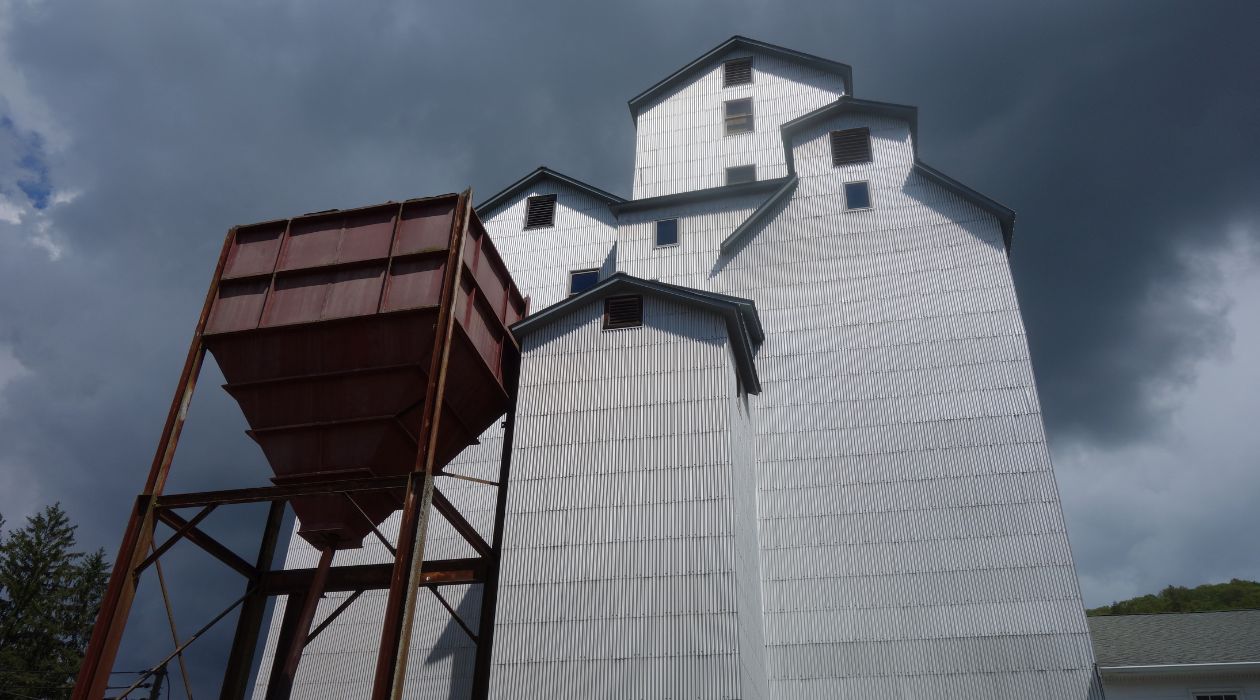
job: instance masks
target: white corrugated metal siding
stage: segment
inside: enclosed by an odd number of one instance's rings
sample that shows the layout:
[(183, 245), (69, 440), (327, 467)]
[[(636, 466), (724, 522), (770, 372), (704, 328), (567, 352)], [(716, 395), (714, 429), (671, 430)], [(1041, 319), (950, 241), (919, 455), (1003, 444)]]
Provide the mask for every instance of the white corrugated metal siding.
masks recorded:
[[(600, 333), (595, 307), (567, 316), (530, 338), (523, 376), (492, 684), (495, 698), (557, 697), (692, 698), (1097, 698), (1092, 654), (1042, 422), (1024, 331), (997, 219), (915, 171), (909, 125), (891, 118), (849, 113), (797, 136), (793, 152), (799, 184), (728, 256), (718, 246), (764, 199), (746, 196), (612, 216), (603, 201), (546, 179), (487, 215), (486, 225), (535, 312), (565, 298), (570, 270), (598, 268), (755, 299), (767, 337), (756, 358), (763, 393), (739, 397), (722, 324), (704, 314), (648, 299), (646, 329)], [(778, 126), (844, 94), (840, 78), (777, 57), (756, 56), (754, 85), (722, 89), (721, 62), (643, 109), (638, 118), (634, 196), (642, 198), (721, 185), (725, 166), (756, 163), (760, 180), (788, 174)], [(383, 601), (380, 593), (363, 599), (309, 649), (294, 697), (366, 697)], [(408, 697), (466, 698), (472, 648), (435, 601), (422, 599)], [(874, 163), (836, 168), (830, 163), (828, 129), (871, 127)], [(495, 427), (450, 468), (494, 479), (501, 435)], [(444, 480), (452, 499), (477, 512), (475, 522), (487, 535), (494, 489)], [(753, 96), (756, 133), (724, 137), (722, 101)], [(556, 228), (522, 231), (526, 196), (558, 193)], [(466, 546), (437, 515), (429, 544), (435, 556), (463, 556)], [(873, 209), (845, 212), (842, 184), (869, 180)], [(679, 217), (680, 245), (655, 249), (653, 221)], [(311, 566), (315, 555), (298, 540), (287, 564)], [(475, 622), (479, 589), (453, 597)]]

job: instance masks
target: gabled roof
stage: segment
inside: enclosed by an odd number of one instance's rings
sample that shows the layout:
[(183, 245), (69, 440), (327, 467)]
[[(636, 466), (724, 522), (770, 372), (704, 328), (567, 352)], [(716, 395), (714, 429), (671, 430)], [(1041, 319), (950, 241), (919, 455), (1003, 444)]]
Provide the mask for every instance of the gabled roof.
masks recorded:
[(543, 179), (549, 179), (573, 187), (610, 204), (624, 202), (624, 199), (598, 188), (543, 166), (536, 169), (511, 185), (474, 207), (480, 217), (494, 209), (522, 190)]
[(1171, 670), (1175, 667), (1184, 671), (1186, 666), (1217, 665), (1260, 665), (1260, 610), (1238, 610), (1236, 611), (1099, 616), (1087, 618), (1094, 646), (1097, 663), (1101, 670), (1153, 672), (1162, 669)]
[(656, 296), (721, 315), (725, 320), (735, 358), (736, 369), (745, 390), (752, 395), (760, 393), (761, 387), (754, 362), (756, 345), (764, 341), (764, 334), (754, 302), (750, 300), (641, 278), (618, 272), (588, 290), (549, 307), (512, 325), (511, 331), (519, 340), (589, 303), (614, 294), (635, 293)]
[(790, 178), (776, 178), (687, 191), (647, 198), (630, 200), (610, 205), (610, 209), (617, 215), (628, 212), (656, 209), (675, 205), (754, 194), (776, 190)]
[(853, 94), (852, 69), (849, 65), (764, 42), (737, 35), (725, 41), (664, 79), (629, 100), (628, 104), (632, 117), (636, 118), (640, 109), (654, 98), (681, 82), (690, 78), (708, 66), (727, 51), (734, 49), (744, 49), (759, 53), (774, 55), (799, 63), (837, 74), (843, 77), (847, 94)]
[(798, 182), (798, 178), (794, 173), (781, 180), (782, 184), (771, 196), (756, 209), (730, 234), (720, 243), (720, 253), (726, 254), (759, 222), (767, 216), (769, 211), (780, 201), (794, 190)]
[(1011, 251), (1015, 211), (949, 177), (918, 159), (917, 107), (858, 99), (846, 95), (829, 104), (782, 125), (781, 132), (789, 174), (796, 175), (792, 146), (792, 135), (842, 113), (851, 112), (883, 115), (908, 121), (915, 156), (914, 169), (924, 176), (992, 214), (1000, 221), (1006, 253)]

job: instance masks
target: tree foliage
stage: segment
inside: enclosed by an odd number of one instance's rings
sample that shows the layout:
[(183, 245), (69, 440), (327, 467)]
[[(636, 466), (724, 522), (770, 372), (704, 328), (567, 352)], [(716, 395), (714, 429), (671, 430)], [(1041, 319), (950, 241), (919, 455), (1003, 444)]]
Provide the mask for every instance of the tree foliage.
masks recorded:
[(0, 516), (0, 695), (40, 698), (68, 698), (106, 585), (108, 572), (103, 550), (87, 553), (76, 552), (75, 528), (58, 503), (27, 519), (26, 526), (3, 533), (4, 520)]
[(1087, 615), (1094, 616), (1182, 612), (1197, 612), (1260, 608), (1260, 583), (1233, 578), (1229, 583), (1206, 584), (1193, 588), (1170, 586), (1155, 595), (1150, 594), (1088, 610)]

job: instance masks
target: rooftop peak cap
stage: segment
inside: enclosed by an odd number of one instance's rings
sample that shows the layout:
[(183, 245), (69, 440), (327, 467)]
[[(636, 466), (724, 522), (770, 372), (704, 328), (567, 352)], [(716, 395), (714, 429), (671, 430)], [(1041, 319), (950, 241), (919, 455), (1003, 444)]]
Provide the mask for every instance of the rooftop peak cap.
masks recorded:
[(747, 299), (636, 277), (623, 272), (617, 272), (588, 290), (549, 307), (512, 325), (511, 332), (519, 340), (591, 302), (613, 295), (631, 293), (651, 295), (718, 314), (724, 317), (735, 357), (737, 373), (747, 393), (760, 394), (761, 386), (754, 362), (756, 346), (764, 341), (764, 333), (754, 302)]
[(723, 55), (730, 51), (741, 49), (750, 51), (756, 54), (773, 55), (801, 64), (807, 65), (842, 76), (844, 80), (846, 93), (853, 94), (852, 67), (846, 64), (765, 42), (738, 35), (735, 35), (720, 44), (632, 98), (628, 102), (632, 118), (636, 119), (642, 108), (653, 99), (679, 83), (693, 76), (703, 69), (719, 61)]
[(476, 206), (475, 209), (479, 216), (484, 217), (522, 190), (544, 180), (551, 180), (584, 192), (609, 204), (618, 204), (627, 200), (604, 190), (551, 169), (545, 166), (540, 166), (536, 169)]

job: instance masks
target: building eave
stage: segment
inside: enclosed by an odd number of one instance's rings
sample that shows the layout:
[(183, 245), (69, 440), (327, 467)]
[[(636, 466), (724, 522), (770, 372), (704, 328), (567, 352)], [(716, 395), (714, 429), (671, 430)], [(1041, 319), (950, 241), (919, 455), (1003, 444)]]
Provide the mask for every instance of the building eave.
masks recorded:
[(783, 179), (783, 184), (776, 190), (743, 222), (720, 243), (720, 254), (727, 254), (738, 243), (760, 222), (764, 219), (773, 208), (794, 190), (798, 182), (797, 176), (793, 174)]
[(1249, 662), (1191, 663), (1173, 663), (1165, 664), (1098, 666), (1099, 672), (1105, 676), (1128, 675), (1149, 675), (1194, 673), (1245, 672), (1260, 671), (1260, 660)]
[(490, 212), (524, 189), (543, 179), (549, 179), (579, 190), (611, 205), (624, 202), (623, 198), (589, 184), (553, 170), (545, 166), (541, 166), (476, 206), (477, 215), (483, 218)]
[(624, 213), (656, 209), (683, 204), (727, 198), (773, 191), (781, 187), (790, 178), (776, 178), (772, 179), (681, 192), (642, 199), (626, 200), (610, 205), (611, 211), (618, 216)]
[(510, 330), (519, 340), (547, 326), (590, 302), (619, 293), (634, 292), (655, 296), (720, 315), (724, 318), (735, 358), (736, 369), (745, 391), (751, 394), (760, 394), (761, 387), (754, 360), (757, 345), (764, 341), (764, 334), (755, 305), (751, 300), (635, 277), (619, 271), (586, 291), (551, 306), (512, 325)]
[(628, 104), (632, 118), (636, 119), (639, 112), (644, 105), (667, 90), (697, 73), (726, 52), (738, 48), (774, 55), (802, 64), (807, 65), (840, 75), (844, 80), (846, 94), (852, 94), (852, 67), (846, 64), (742, 36), (736, 35), (725, 41), (629, 100)]
[(786, 123), (780, 126), (788, 171), (793, 177), (796, 173), (793, 151), (793, 136), (805, 129), (815, 126), (841, 113), (858, 113), (875, 114), (903, 120), (908, 122), (914, 156), (914, 168), (922, 175), (995, 216), (1001, 225), (1004, 247), (1009, 256), (1012, 246), (1015, 211), (1003, 205), (922, 162), (918, 157), (917, 108), (913, 106), (857, 99), (850, 96), (843, 96), (836, 101)]

